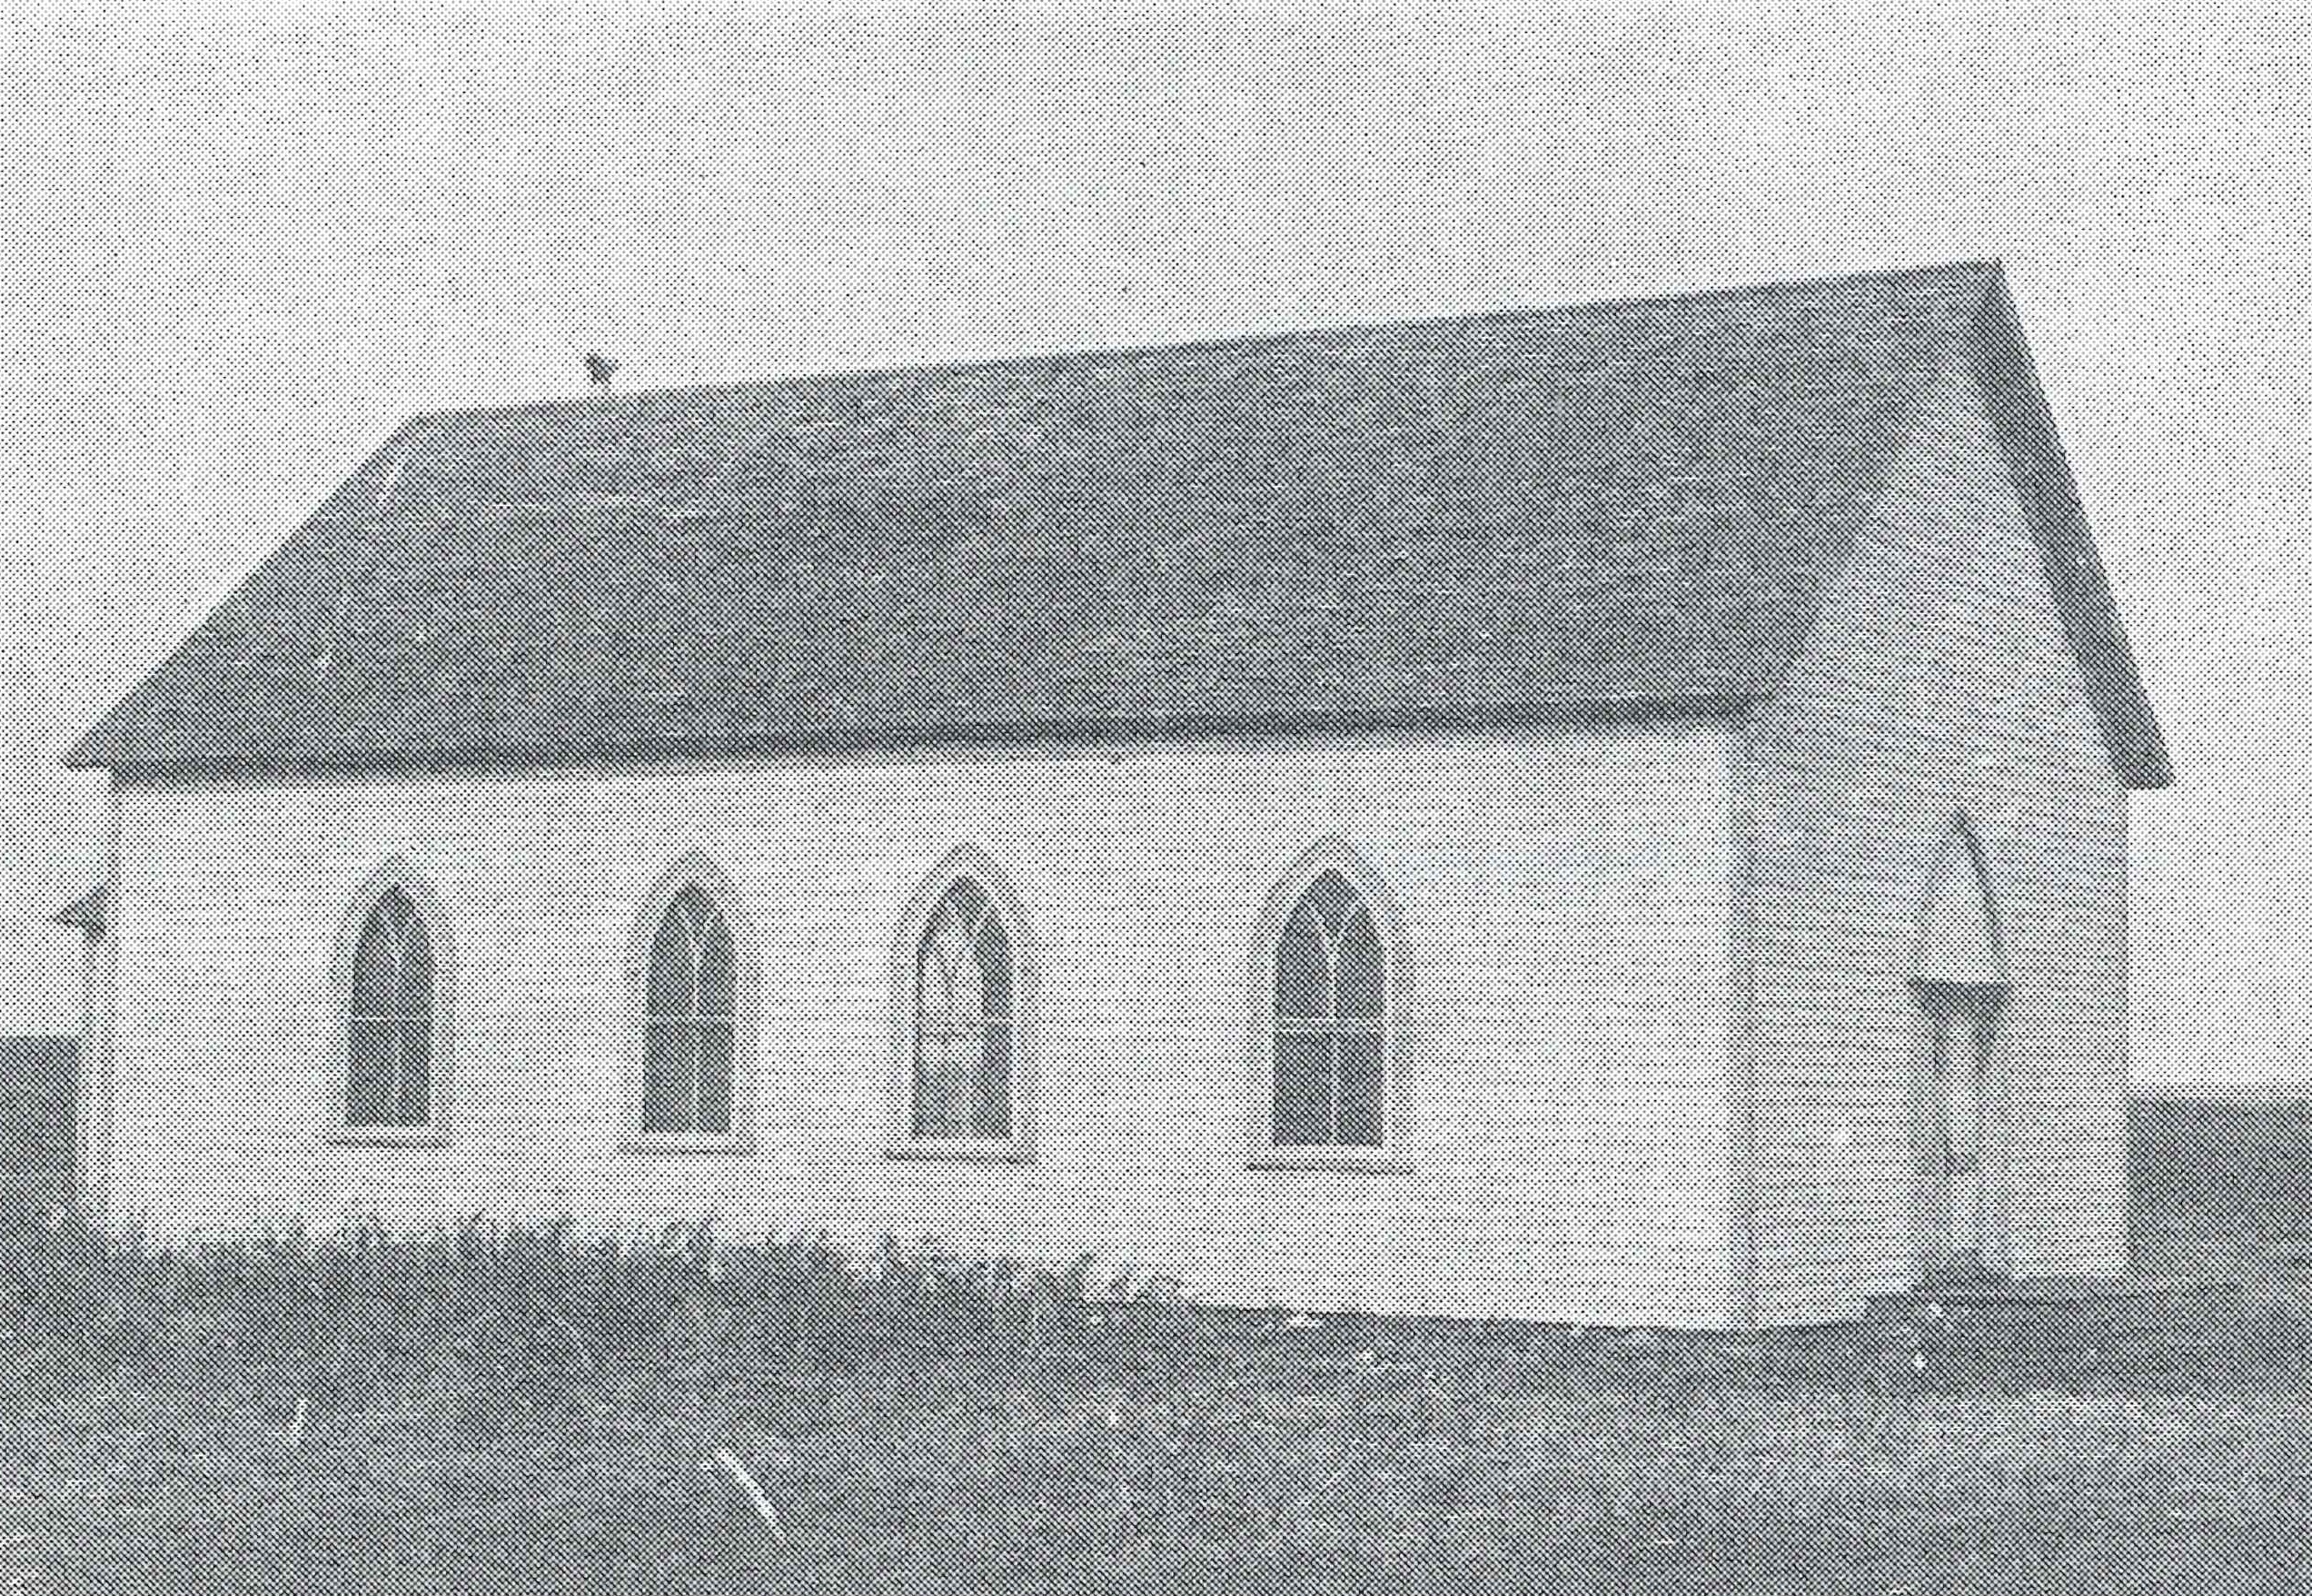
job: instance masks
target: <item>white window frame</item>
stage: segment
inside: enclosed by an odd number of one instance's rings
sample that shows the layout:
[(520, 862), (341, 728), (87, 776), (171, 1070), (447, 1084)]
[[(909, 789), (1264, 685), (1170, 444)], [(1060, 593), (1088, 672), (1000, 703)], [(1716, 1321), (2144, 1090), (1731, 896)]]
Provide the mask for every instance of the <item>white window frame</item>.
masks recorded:
[[(759, 973), (756, 937), (729, 875), (701, 848), (685, 852), (663, 871), (640, 907), (630, 934), (628, 964), (627, 1061), (621, 1113), (621, 1149), (628, 1154), (718, 1155), (754, 1152), (757, 1081), (754, 1016), (758, 1006)], [(648, 1059), (650, 976), (659, 931), (676, 898), (694, 886), (704, 893), (721, 914), (733, 943), (733, 992), (729, 1131), (722, 1134), (647, 1132), (642, 1128)]]
[[(1405, 1043), (1409, 1004), (1403, 917), (1384, 877), (1345, 838), (1335, 834), (1309, 847), (1276, 880), (1256, 918), (1250, 963), (1250, 1033), (1246, 1165), (1255, 1170), (1291, 1171), (1396, 1172), (1410, 1169), (1411, 1121)], [(1383, 973), (1381, 1141), (1377, 1147), (1341, 1145), (1278, 1145), (1275, 1140), (1275, 960), (1283, 932), (1303, 897), (1318, 877), (1329, 871), (1340, 875), (1370, 913), (1382, 944)]]
[[(1019, 897), (1007, 876), (986, 849), (967, 843), (952, 850), (921, 882), (904, 907), (890, 963), (894, 1023), (888, 1086), (888, 1155), (896, 1159), (987, 1163), (1027, 1163), (1034, 1156), (1037, 957)], [(1007, 935), (1011, 961), (1007, 1135), (997, 1138), (972, 1136), (927, 1137), (915, 1135), (918, 960), (932, 916), (957, 882), (967, 879), (979, 887)]]
[[(452, 1076), (451, 1040), (458, 962), (446, 905), (408, 857), (398, 854), (387, 857), (361, 886), (340, 918), (330, 963), (332, 1106), (331, 1141), (346, 1145), (418, 1146), (441, 1145), (448, 1140)], [(432, 965), (426, 1122), (413, 1125), (355, 1125), (351, 1123), (352, 1036), (358, 950), (370, 917), (387, 894), (397, 889), (409, 900), (425, 931)]]

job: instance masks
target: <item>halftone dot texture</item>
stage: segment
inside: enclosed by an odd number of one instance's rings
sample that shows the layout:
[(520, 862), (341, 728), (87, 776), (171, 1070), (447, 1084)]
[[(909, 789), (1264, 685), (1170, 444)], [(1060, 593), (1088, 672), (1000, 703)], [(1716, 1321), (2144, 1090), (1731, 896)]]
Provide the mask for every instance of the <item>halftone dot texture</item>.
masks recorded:
[[(80, 1583), (235, 1585), (401, 1589), (1718, 1589), (2083, 1586), (2124, 1566), (2059, 1536), (1947, 1418), (1950, 1383), (2017, 1458), (2101, 1427), (2141, 1449), (2150, 1432), (2097, 1394), (2103, 1370), (2173, 1351), (2088, 1294), (2001, 1341), (1942, 1330), (1945, 1300), (1989, 1324), (2000, 1274), (2110, 1272), (2125, 1246), (2124, 798), (2169, 772), (1997, 267), (1973, 263), (1640, 302), (445, 414), (410, 421), (74, 752), (119, 779), (119, 872), (72, 916), (99, 944), (111, 1037), (90, 1128), (114, 1215), (219, 1230), (286, 1215), (381, 1228), (158, 1257), (60, 1226), (15, 1240), (43, 1353), (16, 1379), (104, 1369), (144, 1406), (134, 1447), (46, 1416), (34, 1449), (101, 1473), (110, 1495), (40, 1509)], [(459, 955), (423, 1141), (379, 1145), (329, 1120), (332, 937), (387, 857)], [(653, 1065), (653, 884), (692, 857), (729, 892), (709, 1004), (678, 1006), (728, 1066)], [(1990, 984), (1919, 964), (1933, 870), (1962, 833), (1980, 861)], [(1961, 1248), (1921, 1158), (1964, 1145), (1980, 1215)], [(1002, 887), (1001, 941), (935, 934), (958, 879)], [(645, 1134), (658, 1076), (680, 1082), (690, 1146)], [(2213, 1337), (2183, 1352), (2237, 1382), (2264, 1353)], [(1286, 957), (1325, 964), (1324, 1014), (1302, 1013)], [(1726, 1486), (1763, 1448), (1789, 1464), (1757, 1492)], [(1921, 1050), (1959, 986), (1971, 1028)], [(2248, 1577), (2281, 1566), (2251, 1535), (2225, 1553)], [(1499, 1319), (1655, 1326), (1606, 1336)], [(926, 1026), (969, 1045), (922, 1065)], [(1814, 1341), (1775, 1327), (1860, 1320)]]
[(1878, 500), (1906, 421), (1947, 361), (1979, 360), (2116, 760), (2138, 783), (2158, 785), (2164, 759), (1995, 267), (1967, 264), (1676, 297), (1181, 346), (671, 392), (426, 417), (404, 427), (73, 751), (75, 765), (260, 768), (848, 746), (944, 737), (1492, 723), (1552, 709), (1722, 700), (1771, 689), (1799, 650), (1822, 588)]

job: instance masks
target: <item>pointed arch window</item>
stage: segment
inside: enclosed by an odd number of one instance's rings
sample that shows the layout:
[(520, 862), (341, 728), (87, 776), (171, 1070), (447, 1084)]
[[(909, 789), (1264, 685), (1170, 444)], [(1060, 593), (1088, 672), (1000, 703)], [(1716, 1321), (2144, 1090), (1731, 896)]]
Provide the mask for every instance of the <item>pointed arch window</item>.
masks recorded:
[(1014, 1037), (1014, 963), (1011, 938), (989, 892), (980, 881), (968, 875), (958, 877), (935, 905), (924, 927), (916, 957), (911, 1135), (918, 1140), (968, 1139), (995, 1143), (1011, 1136)]
[(1386, 1115), (1386, 953), (1373, 909), (1340, 868), (1325, 867), (1310, 880), (1275, 937), (1271, 996), (1272, 1142), (1275, 1148), (1381, 1148)]
[(418, 1130), (432, 1125), (437, 971), (432, 939), (412, 897), (397, 884), (378, 895), (362, 927), (352, 955), (348, 1009), (346, 1125), (352, 1130)]
[(1033, 1031), (1036, 961), (1019, 898), (1001, 868), (981, 849), (967, 845), (958, 848), (918, 887), (902, 917), (893, 952), (895, 1035), (888, 1151), (894, 1157), (996, 1162), (1022, 1162), (1033, 1156)]
[(640, 1130), (645, 1138), (723, 1138), (733, 1134), (737, 983), (736, 948), (728, 917), (706, 887), (692, 880), (675, 892), (660, 917), (650, 956), (646, 984)]
[(2010, 1127), (2009, 1090), (2001, 1036), (2010, 992), (1981, 843), (1967, 816), (1960, 815), (1949, 828), (1930, 880), (1910, 982), (1923, 1021), (1911, 1088), (1915, 1211), (1922, 1277), (1950, 1269), (1965, 1274), (2002, 1268), (2006, 1251), (2003, 1194)]
[(1911, 971), (1915, 982), (1992, 987), (2006, 982), (2005, 967), (1980, 843), (1971, 824), (1962, 816), (1948, 828), (1929, 881), (1926, 903)]

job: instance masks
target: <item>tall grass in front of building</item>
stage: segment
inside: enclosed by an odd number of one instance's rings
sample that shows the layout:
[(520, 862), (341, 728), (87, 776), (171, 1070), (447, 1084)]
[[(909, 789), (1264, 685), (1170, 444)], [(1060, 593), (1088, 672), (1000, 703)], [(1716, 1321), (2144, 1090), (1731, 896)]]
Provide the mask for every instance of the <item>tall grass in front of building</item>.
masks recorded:
[(18, 1214), (0, 1226), (0, 1343), (11, 1349), (0, 1383), (35, 1402), (117, 1384), (164, 1394), (181, 1414), (232, 1416), (303, 1400), (315, 1417), (423, 1408), (451, 1438), (475, 1438), (586, 1413), (660, 1411), (800, 1375), (884, 1382), (959, 1363), (1016, 1372), (1067, 1351), (1084, 1332), (1088, 1268), (1043, 1273), (893, 1245), (871, 1262), (846, 1257), (818, 1239), (725, 1245), (702, 1226), (642, 1242), (575, 1238), (565, 1229), (468, 1227), (412, 1237), (360, 1225), (322, 1235), (297, 1227), (161, 1247), (134, 1231), (112, 1237), (76, 1216)]
[(1161, 1587), (1295, 1592), (1512, 1588), (1650, 1591), (2296, 1589), (2312, 1515), (2312, 1295), (2287, 1283), (2079, 1303), (2008, 1328), (1959, 1304), (1924, 1318), (1749, 1337), (1221, 1311), (1116, 1284), (1088, 1264), (1045, 1271), (900, 1244), (858, 1257), (808, 1237), (731, 1245), (701, 1228), (623, 1244), (553, 1229), (268, 1231), (173, 1247), (24, 1207), (0, 1217), (0, 1588), (417, 1591), (1100, 1591)]

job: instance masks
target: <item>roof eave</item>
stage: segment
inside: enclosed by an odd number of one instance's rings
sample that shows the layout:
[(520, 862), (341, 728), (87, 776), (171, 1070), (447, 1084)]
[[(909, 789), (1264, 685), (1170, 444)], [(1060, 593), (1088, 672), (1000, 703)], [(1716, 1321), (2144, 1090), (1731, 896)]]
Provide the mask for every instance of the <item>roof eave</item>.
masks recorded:
[(769, 758), (830, 758), (888, 754), (914, 756), (943, 748), (961, 752), (1041, 746), (1091, 747), (1123, 741), (1158, 741), (1218, 737), (1342, 737), (1520, 729), (1653, 719), (1732, 718), (1763, 695), (1763, 689), (1731, 688), (1723, 690), (1671, 695), (1600, 695), (1526, 704), (1347, 717), (1199, 717), (1141, 722), (1103, 721), (953, 728), (898, 728), (858, 734), (690, 736), (555, 748), (513, 747), (319, 752), (289, 756), (223, 753), (138, 760), (104, 747), (93, 733), (66, 760), (76, 768), (102, 768), (132, 779), (193, 780), (207, 778), (284, 779), (342, 774), (408, 774), (481, 768), (515, 770), (600, 764), (630, 765), (667, 759)]

